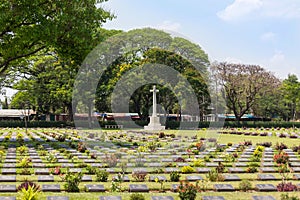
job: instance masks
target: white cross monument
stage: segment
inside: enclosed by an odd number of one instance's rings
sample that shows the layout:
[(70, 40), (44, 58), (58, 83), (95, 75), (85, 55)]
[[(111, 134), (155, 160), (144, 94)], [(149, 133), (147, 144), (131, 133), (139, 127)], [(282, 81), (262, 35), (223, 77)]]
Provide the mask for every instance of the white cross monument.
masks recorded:
[(158, 90), (157, 90), (155, 85), (154, 85), (152, 90), (149, 91), (152, 92), (153, 92), (153, 109), (152, 116), (150, 116), (150, 124), (149, 122), (148, 126), (144, 126), (144, 129), (147, 130), (165, 130), (165, 126), (163, 126), (160, 124), (160, 120), (158, 116), (157, 118), (157, 108), (156, 93), (160, 91)]

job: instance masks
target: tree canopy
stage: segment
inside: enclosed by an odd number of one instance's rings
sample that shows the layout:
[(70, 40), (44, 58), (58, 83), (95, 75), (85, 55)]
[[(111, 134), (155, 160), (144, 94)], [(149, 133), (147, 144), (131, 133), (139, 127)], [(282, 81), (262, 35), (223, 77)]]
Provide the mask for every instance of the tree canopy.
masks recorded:
[(93, 35), (96, 34), (96, 30), (105, 22), (113, 17), (109, 12), (95, 5), (106, 0), (88, 0), (80, 1), (58, 0), (45, 1), (43, 0), (18, 0), (14, 1), (8, 0), (3, 0), (0, 4), (0, 66), (0, 75), (4, 74), (10, 66), (15, 64), (22, 59), (34, 54), (46, 48), (54, 48), (57, 53), (63, 57), (71, 58), (79, 65), (91, 49), (93, 39)]

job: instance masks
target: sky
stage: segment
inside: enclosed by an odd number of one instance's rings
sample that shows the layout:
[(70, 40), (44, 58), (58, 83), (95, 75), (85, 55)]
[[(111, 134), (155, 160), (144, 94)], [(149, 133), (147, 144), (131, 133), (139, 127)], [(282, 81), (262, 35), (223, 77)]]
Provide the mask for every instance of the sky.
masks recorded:
[(273, 72), (278, 78), (283, 79), (287, 78), (288, 74), (296, 74), (300, 80), (300, 58), (299, 54), (300, 42), (300, 0), (110, 0), (100, 5), (115, 14), (116, 18), (104, 24), (103, 27), (109, 29), (118, 29), (126, 31), (138, 28), (150, 27), (165, 30), (173, 31), (182, 35), (191, 41), (198, 44), (208, 54), (210, 61), (229, 62), (260, 65), (269, 71)]

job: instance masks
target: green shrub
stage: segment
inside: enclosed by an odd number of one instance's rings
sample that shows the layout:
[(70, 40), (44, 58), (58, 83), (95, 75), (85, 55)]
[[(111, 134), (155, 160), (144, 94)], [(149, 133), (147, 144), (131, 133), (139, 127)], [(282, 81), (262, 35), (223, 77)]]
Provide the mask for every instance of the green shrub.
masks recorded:
[(83, 173), (81, 172), (70, 172), (68, 168), (65, 175), (61, 177), (64, 182), (65, 180), (64, 188), (65, 186), (66, 191), (71, 192), (79, 192), (79, 185), (82, 180)]
[(96, 180), (100, 182), (107, 182), (109, 174), (110, 173), (104, 170), (96, 170), (95, 172), (96, 176)]
[(239, 184), (239, 189), (245, 192), (251, 189), (252, 187), (252, 185), (250, 181), (248, 180), (242, 180)]
[(33, 186), (29, 185), (28, 186), (27, 188), (23, 187), (20, 192), (22, 196), (21, 197), (22, 200), (37, 200), (39, 199), (38, 196), (40, 193), (39, 187), (36, 187), (34, 184)]
[(213, 169), (209, 171), (207, 175), (207, 179), (213, 182), (220, 181), (224, 181), (224, 179), (223, 175), (218, 173), (216, 169)]
[(197, 192), (199, 191), (198, 181), (197, 183), (196, 181), (196, 185), (194, 185), (188, 182), (181, 182), (178, 189), (179, 189), (179, 198), (182, 200), (192, 200), (196, 199)]
[(189, 166), (184, 166), (181, 168), (181, 172), (184, 173), (191, 173), (195, 172), (195, 169), (193, 167)]
[(175, 171), (172, 171), (170, 174), (170, 180), (173, 182), (178, 182), (180, 178), (180, 176), (181, 176), (179, 172)]
[(145, 200), (145, 198), (142, 194), (136, 193), (134, 193), (130, 195), (130, 200)]

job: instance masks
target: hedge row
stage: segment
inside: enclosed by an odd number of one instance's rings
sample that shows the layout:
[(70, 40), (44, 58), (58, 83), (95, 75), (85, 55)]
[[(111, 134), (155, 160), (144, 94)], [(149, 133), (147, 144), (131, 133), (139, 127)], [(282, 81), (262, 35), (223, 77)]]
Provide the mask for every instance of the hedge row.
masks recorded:
[[(224, 127), (233, 128), (241, 127), (252, 128), (260, 128), (265, 127), (263, 128), (281, 127), (286, 128), (295, 127), (300, 128), (300, 122), (289, 122), (281, 121), (283, 122), (271, 121), (244, 121), (240, 122), (234, 121), (225, 121), (224, 124), (216, 122), (187, 122), (167, 121), (165, 125), (167, 129), (178, 129), (180, 126), (180, 129), (185, 129), (206, 128)], [(40, 127), (44, 128), (49, 127), (60, 127), (58, 128), (67, 127), (73, 127), (75, 126), (73, 122), (49, 121), (32, 121), (27, 124), (28, 128), (36, 127)], [(148, 121), (135, 121), (133, 124), (136, 126), (132, 126), (132, 122), (124, 121), (117, 123), (119, 125), (123, 125), (124, 128), (142, 128), (148, 124)], [(2, 120), (4, 121), (0, 121), (0, 127), (25, 127), (24, 121), (6, 121)], [(100, 124), (101, 128), (105, 128), (105, 125), (117, 125), (114, 121), (105, 122), (101, 121), (100, 123), (96, 122), (92, 123), (92, 128), (98, 128)], [(85, 121), (76, 122), (76, 126), (83, 128), (88, 128), (88, 123)]]

